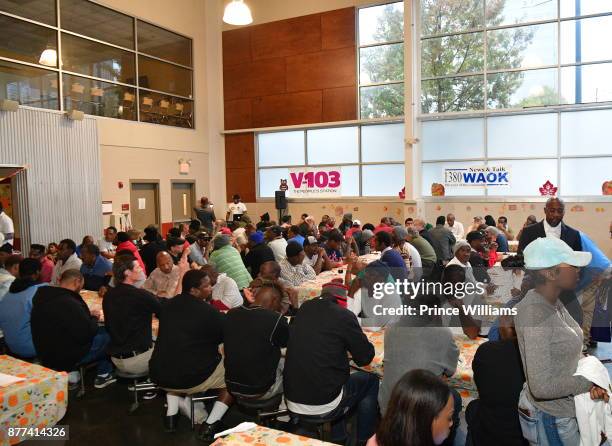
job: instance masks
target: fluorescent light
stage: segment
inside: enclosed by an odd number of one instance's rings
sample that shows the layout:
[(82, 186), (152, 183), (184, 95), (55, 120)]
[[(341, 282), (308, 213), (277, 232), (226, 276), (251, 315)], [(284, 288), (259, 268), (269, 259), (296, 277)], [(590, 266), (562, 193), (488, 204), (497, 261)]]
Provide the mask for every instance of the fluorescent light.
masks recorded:
[(233, 25), (247, 25), (253, 22), (253, 19), (249, 7), (245, 4), (243, 0), (232, 0), (225, 8), (224, 12), (223, 21), (228, 24)]
[(51, 48), (46, 48), (42, 53), (39, 60), (39, 64), (52, 67), (56, 67), (57, 65), (57, 52), (55, 49)]

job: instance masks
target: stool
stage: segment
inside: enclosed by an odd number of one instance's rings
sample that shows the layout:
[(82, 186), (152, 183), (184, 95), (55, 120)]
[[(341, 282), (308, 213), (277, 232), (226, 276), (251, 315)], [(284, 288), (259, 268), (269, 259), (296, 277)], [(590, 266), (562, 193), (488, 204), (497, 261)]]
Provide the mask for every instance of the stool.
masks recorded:
[(193, 431), (195, 428), (195, 420), (194, 422), (195, 414), (195, 403), (200, 402), (209, 401), (217, 399), (219, 395), (216, 389), (212, 389), (205, 392), (196, 393), (189, 395), (190, 399), (190, 403), (191, 427)]
[(309, 416), (307, 415), (297, 414), (289, 412), (292, 422), (307, 430), (316, 432), (319, 440), (326, 442), (331, 442), (331, 423), (342, 417), (337, 416), (333, 417)]
[(76, 395), (77, 400), (78, 399), (82, 398), (85, 394), (85, 374), (86, 370), (96, 367), (97, 367), (98, 363), (97, 362), (93, 362), (91, 363), (83, 364), (79, 365), (80, 381), (80, 387)]
[(146, 391), (157, 390), (157, 386), (151, 382), (147, 382), (139, 383), (138, 381), (139, 379), (148, 378), (148, 371), (143, 373), (135, 374), (128, 373), (120, 370), (116, 368), (116, 376), (125, 379), (132, 380), (133, 384), (133, 391), (134, 401), (131, 405), (129, 409), (129, 413), (131, 414), (138, 409), (139, 405), (138, 396), (138, 392)]
[(255, 412), (256, 418), (256, 423), (268, 427), (269, 421), (278, 419), (277, 418), (288, 414), (288, 410), (279, 410), (280, 403), (282, 402), (283, 394), (279, 394), (267, 399), (261, 399), (247, 398), (243, 396), (234, 395), (236, 403), (239, 407), (246, 409), (247, 412)]

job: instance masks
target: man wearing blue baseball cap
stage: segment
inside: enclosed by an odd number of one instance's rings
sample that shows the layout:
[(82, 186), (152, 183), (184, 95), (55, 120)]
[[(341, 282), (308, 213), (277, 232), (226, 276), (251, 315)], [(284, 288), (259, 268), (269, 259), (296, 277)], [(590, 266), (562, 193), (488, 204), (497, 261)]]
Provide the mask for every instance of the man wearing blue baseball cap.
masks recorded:
[(561, 443), (576, 445), (580, 443), (580, 435), (576, 418), (574, 395), (590, 392), (592, 400), (607, 399), (607, 392), (583, 377), (574, 375), (582, 354), (583, 334), (580, 326), (570, 314), (560, 299), (562, 293), (574, 290), (578, 282), (579, 268), (588, 265), (591, 260), (591, 253), (576, 251), (559, 238), (548, 237), (535, 239), (524, 250), (525, 264), (534, 286), (516, 306), (515, 324), (523, 367), (527, 384), (523, 389), (519, 402), (520, 419), (524, 437), (532, 444), (548, 445)]
[(266, 262), (275, 260), (274, 254), (272, 250), (268, 245), (264, 243), (264, 235), (262, 231), (257, 231), (250, 234), (248, 245), (248, 252), (245, 257), (245, 264), (249, 270), (253, 278), (257, 277), (259, 273), (261, 265)]

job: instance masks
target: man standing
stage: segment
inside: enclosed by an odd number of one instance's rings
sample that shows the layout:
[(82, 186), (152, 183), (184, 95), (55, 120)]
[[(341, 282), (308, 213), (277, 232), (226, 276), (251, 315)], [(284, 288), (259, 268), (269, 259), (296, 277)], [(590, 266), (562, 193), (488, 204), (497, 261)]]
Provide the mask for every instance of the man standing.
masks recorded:
[(447, 223), (447, 227), (452, 233), (457, 240), (464, 239), (465, 233), (463, 223), (456, 221), (454, 214), (450, 213), (446, 216)]
[(53, 261), (46, 256), (46, 250), (45, 246), (38, 244), (32, 244), (30, 247), (29, 258), (35, 259), (41, 262), (41, 272), (39, 280), (45, 283), (50, 283), (52, 279), (53, 273), (54, 265)]
[(445, 216), (439, 216), (436, 220), (436, 226), (428, 232), (431, 236), (431, 237), (439, 242), (442, 250), (442, 261), (450, 261), (454, 257), (453, 248), (456, 242), (456, 238), (450, 230), (444, 227), (445, 223)]
[(0, 201), (0, 232), (4, 237), (4, 242), (1, 244), (9, 244), (12, 246), (14, 243), (14, 226), (12, 218), (8, 216), (4, 210), (2, 203)]
[(117, 229), (113, 226), (109, 226), (105, 231), (105, 237), (99, 240), (98, 245), (101, 255), (106, 258), (110, 259), (114, 257), (116, 250), (114, 243), (117, 235)]
[(212, 205), (207, 197), (202, 197), (200, 201), (200, 208), (194, 208), (194, 210), (198, 219), (204, 227), (209, 234), (212, 234), (214, 225), (216, 219)]
[(519, 243), (518, 252), (520, 253), (533, 241), (538, 238), (551, 237), (560, 239), (570, 246), (575, 251), (581, 251), (582, 247), (581, 238), (579, 232), (563, 223), (565, 207), (564, 201), (559, 198), (554, 197), (547, 200), (544, 210), (545, 215), (545, 219), (538, 223), (523, 228)]
[(233, 197), (233, 202), (229, 204), (227, 213), (226, 218), (227, 221), (237, 220), (241, 218), (243, 214), (247, 213), (247, 208), (245, 204), (241, 202), (241, 197), (236, 193)]
[(63, 272), (72, 269), (80, 270), (82, 263), (81, 259), (79, 259), (76, 253), (76, 243), (70, 239), (64, 239), (59, 244), (57, 257), (58, 259), (53, 271), (51, 285), (58, 286), (60, 277)]

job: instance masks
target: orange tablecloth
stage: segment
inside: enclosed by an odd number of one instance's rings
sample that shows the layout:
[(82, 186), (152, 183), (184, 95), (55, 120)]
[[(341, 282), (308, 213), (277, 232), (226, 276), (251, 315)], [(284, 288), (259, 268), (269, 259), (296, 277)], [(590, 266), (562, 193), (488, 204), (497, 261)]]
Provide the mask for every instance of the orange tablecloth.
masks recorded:
[(261, 426), (257, 426), (254, 430), (242, 433), (231, 434), (225, 437), (217, 439), (212, 446), (269, 446), (273, 445), (294, 446), (323, 446), (327, 445), (331, 446), (333, 444), (310, 438), (296, 435)]
[[(104, 316), (103, 312), (102, 305), (103, 298), (99, 296), (97, 292), (94, 291), (82, 290), (80, 294), (83, 299), (87, 305), (90, 311), (99, 311), (101, 315), (99, 322), (102, 323), (104, 322)], [(153, 316), (152, 325), (153, 336), (156, 338), (158, 333), (159, 325), (159, 320)]]
[(64, 372), (58, 372), (5, 355), (0, 355), (0, 373), (25, 378), (25, 380), (0, 388), (0, 446), (15, 444), (27, 438), (7, 438), (7, 427), (52, 427), (63, 418), (67, 410), (68, 382), (68, 375)]
[[(477, 389), (473, 377), (472, 364), (477, 348), (487, 340), (481, 337), (473, 341), (463, 334), (453, 337), (459, 349), (459, 358), (456, 372), (453, 376), (449, 378), (449, 384), (459, 392), (463, 399), (465, 408), (470, 400), (478, 397)], [(384, 372), (383, 362), (384, 360), (384, 330), (376, 332), (368, 331), (364, 332), (375, 348), (375, 356), (371, 364), (360, 369), (382, 376)]]

